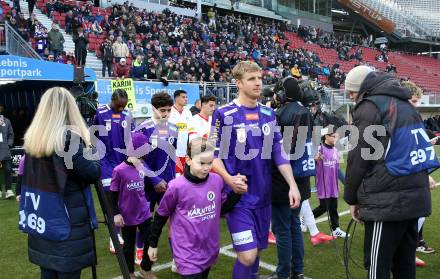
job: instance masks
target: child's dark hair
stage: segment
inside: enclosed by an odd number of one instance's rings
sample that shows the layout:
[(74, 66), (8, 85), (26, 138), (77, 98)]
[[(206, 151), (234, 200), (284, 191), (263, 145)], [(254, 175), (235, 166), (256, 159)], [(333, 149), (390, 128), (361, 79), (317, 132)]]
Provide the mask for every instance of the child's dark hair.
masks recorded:
[(203, 104), (207, 103), (211, 101), (216, 102), (217, 98), (213, 95), (208, 95), (206, 96), (202, 96), (200, 100), (201, 102), (201, 104)]
[(181, 89), (177, 90), (174, 92), (174, 98), (175, 98), (181, 95), (182, 94), (186, 94), (188, 93), (184, 90)]
[(192, 158), (205, 152), (214, 152), (215, 148), (215, 146), (213, 142), (206, 138), (198, 137), (200, 138), (195, 138), (191, 140), (188, 144), (187, 148), (187, 152), (188, 156), (192, 159)]
[(168, 93), (164, 92), (160, 92), (155, 94), (154, 94), (151, 99), (151, 103), (153, 107), (157, 109), (161, 107), (169, 106), (173, 106), (174, 102), (170, 95)]
[(120, 99), (128, 99), (128, 95), (126, 91), (123, 89), (116, 89), (113, 93), (111, 99), (113, 101)]
[(321, 139), (324, 144), (326, 137), (326, 136), (330, 136), (335, 133), (336, 133), (336, 126), (331, 124), (324, 126), (323, 129), (327, 129), (329, 131), (326, 134), (322, 135)]

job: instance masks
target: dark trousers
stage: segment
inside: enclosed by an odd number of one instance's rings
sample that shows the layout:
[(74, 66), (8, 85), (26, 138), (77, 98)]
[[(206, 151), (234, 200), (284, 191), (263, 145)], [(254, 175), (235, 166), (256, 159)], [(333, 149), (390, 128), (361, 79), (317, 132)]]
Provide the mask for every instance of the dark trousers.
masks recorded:
[(32, 1), (28, 1), (28, 8), (29, 14), (32, 14), (35, 6), (35, 0), (30, 0)]
[(86, 49), (78, 49), (76, 50), (75, 51), (75, 56), (77, 63), (78, 66), (85, 66), (86, 63), (87, 51)]
[(328, 198), (326, 199), (319, 199), (320, 205), (313, 210), (313, 214), (315, 218), (319, 217), (323, 214), (328, 210), (328, 214), (329, 213), (332, 230), (334, 230), (339, 227), (339, 217), (337, 209), (338, 205), (338, 199), (336, 198)]
[(292, 210), (288, 204), (280, 204), (272, 203), (272, 230), (276, 237), (277, 253), (278, 262), (276, 270), (278, 278), (283, 279), (290, 278), (290, 274), (298, 274), (304, 272), (304, 243), (303, 236), (300, 225), (301, 225), (299, 214), (302, 206)]
[(16, 10), (17, 12), (21, 12), (20, 1), (18, 0), (13, 0), (13, 6)]
[[(124, 245), (123, 250), (124, 254), (128, 267), (130, 273), (134, 273), (134, 268), (135, 256), (134, 256), (136, 240), (136, 229), (138, 228), (141, 235), (142, 241), (144, 243), (144, 247), (149, 247), (148, 237), (149, 238), (151, 222), (151, 218), (150, 218), (140, 224), (135, 226), (125, 226), (121, 228), (122, 234), (124, 241)], [(141, 264), (141, 268), (146, 271), (151, 271), (152, 263), (149, 258), (147, 251), (145, 251), (142, 260)]]
[(41, 271), (41, 279), (80, 279), (81, 275), (81, 270), (76, 271), (72, 272), (60, 272), (55, 270), (47, 269), (40, 267)]
[(204, 271), (200, 273), (191, 275), (181, 275), (182, 278), (187, 279), (207, 279), (210, 271), (210, 268), (209, 268)]
[(418, 232), (417, 231), (417, 219), (410, 220), (397, 222), (375, 222), (369, 221), (365, 222), (364, 255), (364, 264), (369, 274), (369, 278), (380, 279), (390, 279), (390, 271), (395, 279), (416, 279), (415, 258)]
[(109, 61), (104, 61), (103, 59), (102, 64), (102, 77), (105, 77), (106, 67), (108, 72), (108, 77), (111, 77), (112, 75), (112, 68), (113, 64), (111, 60)]
[(2, 161), (1, 162), (4, 173), (4, 178), (5, 190), (11, 190), (12, 188), (12, 163), (11, 159), (7, 159)]

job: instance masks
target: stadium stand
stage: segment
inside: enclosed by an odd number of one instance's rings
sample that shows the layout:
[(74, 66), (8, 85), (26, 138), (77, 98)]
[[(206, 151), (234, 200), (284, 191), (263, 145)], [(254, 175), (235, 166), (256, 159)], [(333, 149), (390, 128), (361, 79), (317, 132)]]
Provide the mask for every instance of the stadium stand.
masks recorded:
[[(137, 53), (145, 56), (144, 62), (148, 69), (146, 78), (157, 78), (164, 77), (171, 80), (206, 81), (232, 81), (230, 70), (236, 62), (242, 59), (252, 59), (259, 63), (269, 75), (264, 80), (268, 82), (288, 74), (296, 63), (304, 75), (317, 75), (322, 83), (330, 84), (328, 75), (324, 74), (326, 68), (336, 68), (345, 73), (358, 64), (365, 63), (383, 72), (390, 63), (396, 67), (398, 77), (414, 81), (427, 92), (440, 93), (440, 85), (436, 81), (440, 73), (440, 61), (426, 56), (417, 56), (390, 51), (382, 52), (376, 49), (338, 40), (333, 34), (329, 34), (317, 29), (311, 28), (311, 33), (302, 27), (298, 30), (282, 22), (273, 22), (231, 14), (224, 16), (217, 15), (215, 27), (207, 25), (207, 18), (201, 24), (194, 19), (175, 15), (167, 12), (163, 14), (150, 13), (127, 6), (114, 5), (106, 9), (92, 6), (86, 2), (78, 1), (62, 1), (45, 0), (37, 2), (37, 8), (48, 15), (69, 33), (80, 26), (87, 30), (89, 42), (88, 50), (95, 53), (97, 57), (102, 57), (101, 45), (108, 36), (114, 40), (121, 34), (131, 52), (126, 61), (131, 66)], [(102, 32), (88, 31), (95, 21), (99, 21)], [(2, 5), (5, 15), (11, 9), (3, 0)], [(388, 61), (377, 61), (377, 57), (384, 54)], [(32, 45), (37, 48), (38, 39), (30, 38)], [(340, 51), (345, 51), (346, 58), (341, 59)], [(361, 59), (354, 58), (358, 51)]]

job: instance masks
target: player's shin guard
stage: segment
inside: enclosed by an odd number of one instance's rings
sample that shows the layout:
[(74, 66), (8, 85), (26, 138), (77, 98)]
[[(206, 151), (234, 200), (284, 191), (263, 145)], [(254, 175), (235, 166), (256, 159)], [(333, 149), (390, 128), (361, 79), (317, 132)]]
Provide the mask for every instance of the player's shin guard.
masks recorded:
[(236, 258), (234, 266), (232, 278), (235, 279), (250, 279), (252, 275), (253, 266), (247, 266), (243, 264), (237, 259)]

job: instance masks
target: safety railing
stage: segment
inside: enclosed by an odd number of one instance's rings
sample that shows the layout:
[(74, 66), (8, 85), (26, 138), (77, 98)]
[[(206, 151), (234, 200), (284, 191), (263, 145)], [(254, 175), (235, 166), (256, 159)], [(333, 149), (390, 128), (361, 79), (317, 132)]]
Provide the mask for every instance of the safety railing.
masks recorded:
[(6, 42), (5, 29), (5, 25), (6, 24), (2, 23), (0, 25), (0, 52), (4, 52), (6, 47)]
[(6, 21), (4, 30), (5, 40), (5, 50), (8, 54), (26, 57), (42, 60), (42, 59), (29, 43), (25, 41), (15, 29), (10, 25)]
[(433, 93), (425, 94), (428, 96), (429, 100), (429, 105), (440, 105), (440, 92), (438, 93)]
[(200, 92), (201, 96), (212, 95), (214, 95), (217, 99), (217, 103), (220, 104), (225, 104), (233, 100), (237, 96), (238, 90), (236, 85), (232, 83), (212, 83), (202, 82), (204, 83), (200, 83)]

